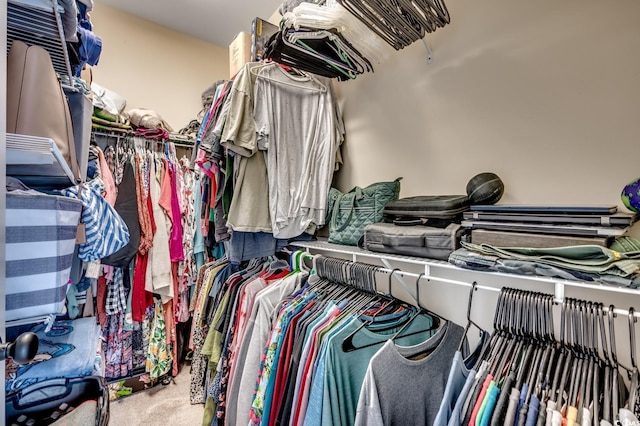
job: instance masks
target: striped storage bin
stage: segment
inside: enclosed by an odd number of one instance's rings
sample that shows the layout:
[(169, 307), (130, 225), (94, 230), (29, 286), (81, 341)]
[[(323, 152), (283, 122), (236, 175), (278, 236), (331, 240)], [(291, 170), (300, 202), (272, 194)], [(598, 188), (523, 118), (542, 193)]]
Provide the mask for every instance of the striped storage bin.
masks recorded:
[(21, 191), (8, 192), (6, 198), (6, 320), (11, 321), (53, 314), (63, 313), (75, 245), (76, 234), (81, 213), (82, 205), (80, 201), (61, 196), (25, 193)]

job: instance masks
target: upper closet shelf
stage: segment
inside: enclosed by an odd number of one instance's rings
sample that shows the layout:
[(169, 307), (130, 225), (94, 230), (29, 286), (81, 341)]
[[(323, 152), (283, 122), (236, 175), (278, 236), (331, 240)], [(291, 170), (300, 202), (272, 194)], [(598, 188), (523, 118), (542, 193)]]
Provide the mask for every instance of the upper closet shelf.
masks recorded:
[(18, 134), (6, 133), (6, 159), (7, 175), (26, 178), (27, 177), (44, 177), (55, 179), (66, 186), (72, 186), (74, 181), (73, 174), (61, 153), (56, 144), (52, 139)]
[(64, 8), (59, 5), (56, 0), (8, 0), (7, 5), (7, 53), (14, 39), (20, 40), (30, 45), (37, 45), (43, 47), (50, 55), (54, 68), (61, 78), (67, 84), (71, 82), (72, 73), (62, 23), (61, 14), (65, 13)]
[[(504, 277), (509, 279), (550, 285), (554, 286), (556, 300), (564, 300), (565, 294), (565, 287), (574, 287), (626, 294), (640, 295), (640, 290), (624, 287), (619, 287), (597, 283), (593, 283), (538, 276), (519, 275), (497, 272), (487, 272), (461, 268), (447, 262), (431, 259), (373, 252), (355, 247), (330, 243), (322, 240), (312, 242), (294, 241), (292, 245), (307, 249), (308, 252), (322, 252), (346, 254), (351, 256), (354, 262), (361, 261), (366, 263), (366, 258), (377, 259), (387, 268), (391, 270), (397, 267), (390, 262), (395, 262), (407, 265), (418, 265), (424, 268), (424, 278), (448, 284), (471, 287), (473, 282), (485, 281), (478, 278), (482, 276), (491, 277)], [(451, 279), (437, 274), (443, 271), (455, 271), (469, 276), (468, 280)]]

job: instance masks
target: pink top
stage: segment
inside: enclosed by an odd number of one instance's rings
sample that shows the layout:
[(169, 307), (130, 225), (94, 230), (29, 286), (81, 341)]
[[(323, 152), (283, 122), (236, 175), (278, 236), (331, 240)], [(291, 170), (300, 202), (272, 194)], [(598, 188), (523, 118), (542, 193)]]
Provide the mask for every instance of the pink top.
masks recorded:
[(103, 151), (96, 145), (96, 152), (97, 152), (101, 178), (104, 185), (104, 191), (103, 195), (105, 199), (111, 206), (115, 205), (117, 195), (117, 191), (114, 179), (112, 174), (106, 161)]
[(171, 212), (173, 224), (170, 240), (170, 254), (172, 262), (176, 262), (184, 260), (183, 234), (182, 217), (177, 190), (177, 180), (176, 173), (173, 167), (175, 166), (167, 164), (167, 170), (169, 168), (171, 189)]

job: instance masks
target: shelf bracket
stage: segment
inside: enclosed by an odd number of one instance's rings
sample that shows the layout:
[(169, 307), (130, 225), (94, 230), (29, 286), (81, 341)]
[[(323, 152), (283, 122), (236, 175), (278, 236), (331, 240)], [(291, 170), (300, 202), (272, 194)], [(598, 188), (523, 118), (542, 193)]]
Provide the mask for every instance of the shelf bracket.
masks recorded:
[(563, 303), (565, 298), (565, 287), (564, 283), (559, 282), (555, 282), (554, 286), (555, 286), (554, 294), (556, 302), (561, 303)]
[(427, 62), (429, 65), (432, 61), (432, 51), (427, 41), (426, 42), (426, 38), (423, 38), (422, 41), (427, 51)]

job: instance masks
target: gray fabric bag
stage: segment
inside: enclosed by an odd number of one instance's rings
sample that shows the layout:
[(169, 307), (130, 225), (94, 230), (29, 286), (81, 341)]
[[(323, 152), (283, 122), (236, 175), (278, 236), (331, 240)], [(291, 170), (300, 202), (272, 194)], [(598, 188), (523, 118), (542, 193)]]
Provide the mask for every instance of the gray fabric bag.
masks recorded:
[(364, 233), (364, 248), (370, 251), (429, 258), (446, 261), (451, 253), (459, 247), (461, 236), (467, 231), (459, 224), (453, 223), (444, 228), (440, 228), (425, 226), (400, 226), (389, 223), (375, 223), (366, 226)]

